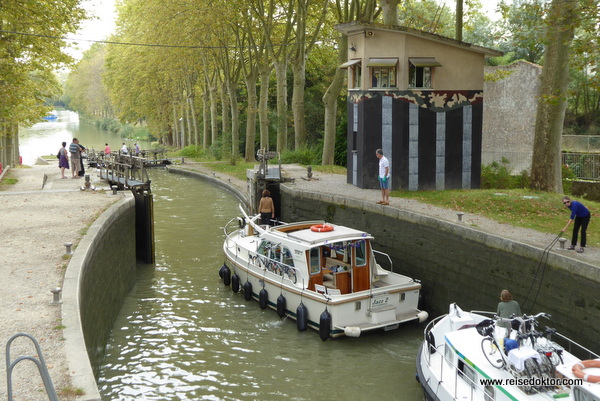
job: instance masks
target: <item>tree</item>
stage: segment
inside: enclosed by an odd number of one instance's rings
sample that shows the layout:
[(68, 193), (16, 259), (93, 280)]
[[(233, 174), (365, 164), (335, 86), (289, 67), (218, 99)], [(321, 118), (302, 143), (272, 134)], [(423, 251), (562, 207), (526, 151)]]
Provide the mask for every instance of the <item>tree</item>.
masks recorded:
[(562, 178), (560, 154), (561, 148), (561, 139), (567, 101), (567, 90), (569, 82), (569, 67), (570, 47), (574, 37), (575, 30), (580, 20), (579, 0), (552, 0), (547, 19), (546, 48), (544, 55), (544, 66), (541, 76), (540, 96), (537, 109), (531, 179), (532, 188), (541, 190), (562, 193)]

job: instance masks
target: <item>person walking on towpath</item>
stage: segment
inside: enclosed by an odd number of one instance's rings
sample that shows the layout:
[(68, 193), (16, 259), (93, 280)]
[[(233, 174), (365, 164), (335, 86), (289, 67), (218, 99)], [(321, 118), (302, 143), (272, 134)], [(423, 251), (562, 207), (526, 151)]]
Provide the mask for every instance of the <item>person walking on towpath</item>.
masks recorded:
[(569, 196), (564, 196), (562, 200), (563, 203), (567, 208), (571, 210), (571, 215), (566, 225), (561, 232), (565, 232), (571, 223), (574, 222), (571, 246), (567, 249), (572, 250), (576, 248), (579, 230), (581, 227), (581, 237), (580, 248), (576, 250), (579, 253), (583, 253), (586, 245), (587, 235), (587, 228), (590, 222), (591, 214), (589, 210), (581, 203), (577, 201), (571, 200)]
[(71, 155), (71, 166), (72, 178), (79, 178), (79, 172), (81, 169), (81, 159), (80, 161), (81, 150), (78, 139), (73, 137), (73, 142), (69, 146), (69, 151)]
[(377, 202), (376, 204), (389, 205), (389, 197), (390, 191), (389, 186), (390, 182), (390, 172), (389, 161), (384, 155), (382, 149), (376, 149), (376, 156), (379, 160), (379, 169), (378, 178), (382, 194), (382, 200)]
[(66, 148), (66, 142), (62, 142), (62, 146), (59, 150), (58, 155), (59, 153), (59, 167), (61, 170), (61, 179), (65, 179), (67, 178), (64, 173), (65, 173), (65, 169), (69, 170), (68, 154)]

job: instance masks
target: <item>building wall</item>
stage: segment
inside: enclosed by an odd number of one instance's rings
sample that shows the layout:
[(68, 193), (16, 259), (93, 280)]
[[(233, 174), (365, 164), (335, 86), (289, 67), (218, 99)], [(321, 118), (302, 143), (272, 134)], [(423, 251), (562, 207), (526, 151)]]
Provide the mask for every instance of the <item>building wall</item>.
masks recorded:
[(382, 148), (391, 165), (392, 189), (418, 190), (470, 188), (479, 188), (481, 167), (481, 128), (483, 101), (481, 91), (413, 91), (359, 92), (353, 91), (348, 98), (348, 171), (347, 182), (362, 188), (377, 188), (378, 160), (375, 156), (376, 149)]
[(483, 126), (482, 163), (486, 165), (495, 161), (499, 161), (504, 157), (510, 161), (509, 167), (516, 173), (525, 170), (530, 170), (533, 151), (538, 96), (540, 88), (540, 75), (542, 70), (541, 66), (523, 61), (519, 61), (507, 66), (485, 67), (485, 73), (489, 78), (485, 81), (484, 91), (486, 95), (486, 100), (483, 111)]
[(363, 32), (348, 36), (349, 47), (354, 47), (356, 51), (349, 51), (349, 59), (362, 59), (362, 90), (371, 89), (371, 81), (367, 64), (369, 58), (383, 58), (394, 57), (399, 59), (397, 83), (399, 90), (408, 90), (408, 79), (409, 57), (434, 57), (443, 67), (434, 67), (434, 77), (433, 86), (435, 90), (482, 90), (484, 83), (484, 55), (461, 47), (449, 45), (395, 31), (371, 30), (372, 34), (367, 36)]
[[(394, 270), (422, 281), (423, 307), (433, 318), (447, 312), (449, 303), (455, 302), (465, 310), (482, 310), (495, 311), (501, 290), (507, 287), (521, 304), (525, 313), (537, 313), (542, 311), (552, 314), (553, 320), (547, 324), (591, 349), (597, 348), (600, 331), (600, 299), (596, 296), (600, 283), (600, 268), (554, 252), (544, 254), (544, 250), (480, 231), (474, 226), (443, 221), (396, 208), (382, 208), (368, 202), (346, 198), (342, 195), (325, 194), (299, 190), (292, 186), (283, 184), (281, 188), (282, 202), (282, 221), (296, 221), (322, 219), (369, 232), (375, 237), (374, 248), (390, 255), (394, 263)], [(545, 263), (539, 263), (545, 255)]]

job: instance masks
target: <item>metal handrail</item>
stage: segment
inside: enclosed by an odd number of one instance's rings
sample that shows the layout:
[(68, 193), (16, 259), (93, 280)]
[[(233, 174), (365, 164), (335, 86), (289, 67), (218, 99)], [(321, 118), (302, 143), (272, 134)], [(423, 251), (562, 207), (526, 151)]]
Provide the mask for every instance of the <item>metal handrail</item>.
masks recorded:
[[(12, 388), (12, 372), (15, 366), (20, 362), (24, 360), (29, 360), (35, 363), (38, 368), (41, 377), (45, 387), (46, 392), (50, 401), (59, 401), (51, 379), (38, 342), (34, 337), (26, 333), (19, 333), (12, 336), (7, 343), (6, 348), (7, 385), (8, 401), (13, 401)], [(10, 353), (10, 348), (14, 340), (19, 337), (25, 337), (30, 339), (33, 343), (36, 349), (37, 355), (37, 359), (32, 356), (21, 356), (11, 362)]]

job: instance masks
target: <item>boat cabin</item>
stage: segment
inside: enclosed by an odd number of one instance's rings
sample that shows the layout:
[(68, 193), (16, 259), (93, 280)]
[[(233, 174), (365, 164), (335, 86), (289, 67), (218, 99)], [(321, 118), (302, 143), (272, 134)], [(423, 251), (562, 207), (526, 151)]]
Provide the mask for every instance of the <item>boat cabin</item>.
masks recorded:
[[(295, 284), (316, 292), (325, 292), (331, 295), (338, 294), (347, 294), (370, 289), (371, 264), (373, 260), (369, 255), (371, 254), (370, 235), (365, 232), (341, 226), (326, 225), (321, 222), (306, 222), (298, 224), (289, 224), (273, 228), (264, 235), (258, 246), (257, 252), (260, 264), (267, 266), (268, 270), (277, 269), (294, 270)], [(324, 226), (324, 231), (315, 231), (314, 226)]]

